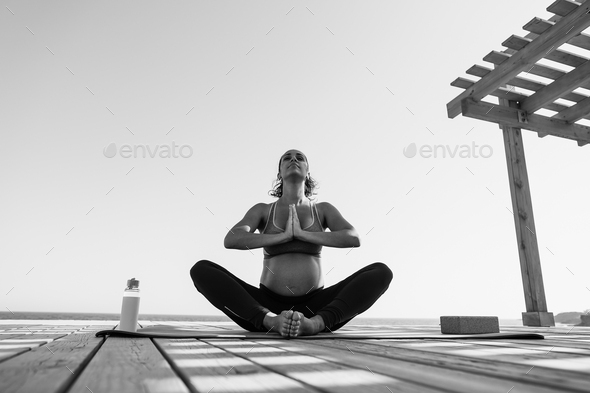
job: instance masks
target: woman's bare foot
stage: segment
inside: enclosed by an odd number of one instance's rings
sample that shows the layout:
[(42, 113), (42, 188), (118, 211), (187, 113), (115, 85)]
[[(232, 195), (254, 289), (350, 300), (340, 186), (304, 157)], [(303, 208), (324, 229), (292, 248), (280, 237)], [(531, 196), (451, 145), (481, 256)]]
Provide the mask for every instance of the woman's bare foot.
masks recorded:
[(276, 332), (285, 337), (292, 337), (314, 335), (324, 330), (326, 328), (322, 317), (318, 315), (308, 319), (302, 313), (290, 310), (286, 310), (277, 315), (273, 313), (269, 313), (264, 317), (263, 325), (270, 331)]
[(317, 315), (309, 319), (305, 317), (302, 313), (298, 312), (294, 312), (292, 316), (292, 320), (296, 323), (291, 323), (291, 337), (302, 336), (314, 335), (324, 330), (325, 326), (322, 316)]
[(300, 319), (294, 320), (293, 318), (294, 312), (291, 310), (286, 310), (277, 315), (273, 313), (268, 313), (265, 317), (263, 323), (266, 329), (279, 333), (282, 336), (288, 337), (297, 335), (299, 331), (300, 323)]

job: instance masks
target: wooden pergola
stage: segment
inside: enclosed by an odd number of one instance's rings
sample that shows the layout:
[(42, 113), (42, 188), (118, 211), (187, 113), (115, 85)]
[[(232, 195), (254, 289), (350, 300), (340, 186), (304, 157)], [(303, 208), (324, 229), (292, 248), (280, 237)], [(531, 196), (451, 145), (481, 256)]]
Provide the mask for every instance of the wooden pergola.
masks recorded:
[[(522, 314), (524, 326), (555, 326), (553, 315), (547, 309), (527, 171), (521, 129), (533, 131), (541, 138), (548, 135), (575, 140), (580, 147), (590, 142), (590, 127), (578, 123), (583, 119), (590, 119), (590, 96), (573, 91), (579, 88), (590, 89), (590, 59), (560, 48), (564, 43), (590, 51), (590, 35), (582, 32), (590, 26), (590, 2), (576, 2), (568, 0), (557, 0), (546, 9), (554, 15), (547, 20), (535, 17), (522, 27), (530, 33), (523, 37), (512, 35), (501, 44), (508, 49), (490, 52), (483, 60), (493, 64), (494, 68), (475, 65), (467, 70), (467, 74), (480, 78), (476, 81), (458, 77), (451, 85), (465, 90), (447, 104), (448, 117), (455, 118), (458, 114), (499, 124), (503, 134), (521, 270), (526, 308)], [(550, 79), (550, 83), (543, 83), (527, 78), (528, 74)], [(562, 69), (547, 65), (542, 59), (550, 60), (567, 66)], [(498, 105), (481, 100), (498, 97)], [(528, 94), (515, 88), (521, 88), (533, 92)], [(564, 105), (563, 100), (571, 101), (572, 105)]]

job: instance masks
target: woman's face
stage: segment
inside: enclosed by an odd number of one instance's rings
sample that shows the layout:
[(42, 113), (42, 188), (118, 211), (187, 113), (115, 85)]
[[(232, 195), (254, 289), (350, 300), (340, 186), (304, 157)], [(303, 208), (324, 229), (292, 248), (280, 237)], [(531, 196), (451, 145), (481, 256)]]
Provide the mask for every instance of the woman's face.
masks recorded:
[(297, 173), (301, 176), (305, 177), (307, 175), (309, 167), (305, 155), (301, 152), (297, 150), (289, 150), (281, 157), (279, 165), (279, 173), (283, 179), (284, 178), (293, 173)]

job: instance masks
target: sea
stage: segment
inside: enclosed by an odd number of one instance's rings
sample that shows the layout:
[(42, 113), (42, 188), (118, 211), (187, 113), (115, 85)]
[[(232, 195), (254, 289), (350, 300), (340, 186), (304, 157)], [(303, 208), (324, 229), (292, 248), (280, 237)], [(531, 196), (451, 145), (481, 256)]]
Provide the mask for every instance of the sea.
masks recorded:
[[(116, 313), (78, 313), (56, 312), (22, 312), (0, 312), (0, 320), (73, 320), (114, 321), (119, 320), (120, 314)], [(379, 318), (357, 317), (350, 323), (358, 325), (385, 325), (389, 326), (412, 325), (432, 325), (436, 326), (440, 324), (439, 318)], [(140, 314), (138, 320), (149, 321), (201, 322), (226, 322), (231, 321), (227, 316), (221, 315), (181, 315), (159, 314)], [(513, 319), (499, 318), (499, 322), (501, 326), (522, 326), (522, 319)]]

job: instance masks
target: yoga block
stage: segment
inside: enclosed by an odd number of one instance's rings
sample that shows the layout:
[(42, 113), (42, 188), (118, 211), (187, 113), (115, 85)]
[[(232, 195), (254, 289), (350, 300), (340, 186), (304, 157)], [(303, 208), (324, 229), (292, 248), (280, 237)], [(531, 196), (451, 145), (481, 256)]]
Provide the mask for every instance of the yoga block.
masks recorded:
[(490, 316), (440, 316), (441, 333), (446, 334), (474, 334), (495, 333), (499, 333), (499, 324), (498, 317)]

